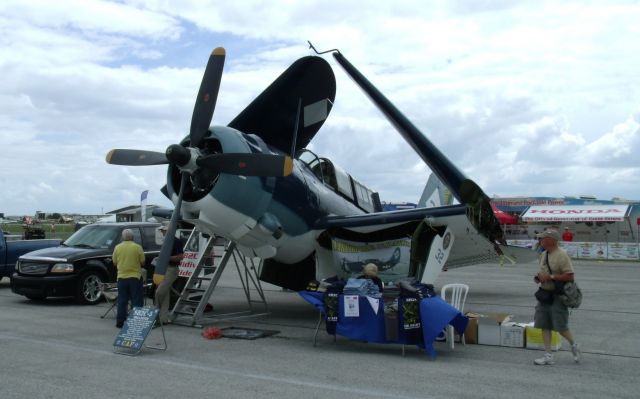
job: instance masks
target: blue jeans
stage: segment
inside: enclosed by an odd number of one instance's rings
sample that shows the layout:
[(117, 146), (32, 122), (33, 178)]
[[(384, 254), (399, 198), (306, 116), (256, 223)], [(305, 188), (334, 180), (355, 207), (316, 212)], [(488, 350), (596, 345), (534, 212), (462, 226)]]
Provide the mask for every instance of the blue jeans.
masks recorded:
[(123, 324), (127, 317), (128, 309), (127, 310), (129, 299), (131, 302), (133, 307), (141, 307), (144, 305), (142, 280), (138, 278), (126, 278), (117, 280), (118, 295), (117, 300), (117, 317), (116, 315), (117, 324)]

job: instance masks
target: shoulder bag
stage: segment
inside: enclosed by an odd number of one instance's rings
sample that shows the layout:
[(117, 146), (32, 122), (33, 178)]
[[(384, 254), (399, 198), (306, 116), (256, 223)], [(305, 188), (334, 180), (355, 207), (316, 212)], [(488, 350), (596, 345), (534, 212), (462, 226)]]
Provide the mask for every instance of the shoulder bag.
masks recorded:
[[(581, 304), (582, 297), (582, 293), (576, 281), (572, 281), (564, 282), (554, 281), (555, 287), (555, 293), (565, 306), (569, 308), (578, 308)], [(551, 274), (550, 266), (548, 260), (548, 252), (546, 255), (545, 262), (550, 273)]]
[[(552, 291), (546, 290), (541, 287), (539, 287), (535, 294), (536, 299), (541, 303), (546, 305), (550, 305), (553, 303), (554, 299), (554, 291)], [(548, 269), (550, 274), (551, 272), (548, 262), (548, 253), (546, 253), (545, 264), (546, 264)]]

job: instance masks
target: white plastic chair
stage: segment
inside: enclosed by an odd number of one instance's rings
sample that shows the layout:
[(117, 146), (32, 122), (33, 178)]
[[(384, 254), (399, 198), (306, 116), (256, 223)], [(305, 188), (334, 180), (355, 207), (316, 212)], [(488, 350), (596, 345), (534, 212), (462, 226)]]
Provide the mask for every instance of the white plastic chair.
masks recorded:
[[(454, 283), (452, 284), (447, 284), (441, 288), (441, 296), (443, 300), (449, 302), (452, 306), (456, 308), (462, 313), (469, 288), (468, 285), (459, 283)], [(446, 335), (446, 339), (451, 349), (454, 349), (454, 329), (451, 325), (447, 325)], [(464, 332), (461, 332), (461, 341), (463, 345), (465, 345)], [(449, 301), (447, 298), (449, 292)]]

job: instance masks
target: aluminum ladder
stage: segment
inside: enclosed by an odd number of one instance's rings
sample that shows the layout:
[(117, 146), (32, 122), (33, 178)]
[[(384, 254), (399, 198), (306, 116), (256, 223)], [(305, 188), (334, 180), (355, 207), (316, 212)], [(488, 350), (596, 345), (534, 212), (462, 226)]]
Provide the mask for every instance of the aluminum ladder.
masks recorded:
[[(189, 278), (173, 308), (171, 315), (175, 324), (196, 327), (201, 327), (208, 323), (238, 318), (262, 316), (268, 314), (268, 305), (258, 275), (258, 271), (253, 258), (246, 257), (236, 248), (235, 244), (221, 237), (208, 238), (205, 250), (200, 252), (196, 267)], [(237, 312), (222, 313), (216, 312), (204, 312), (209, 301), (227, 265), (232, 259), (235, 264), (241, 284), (247, 300), (248, 310)], [(189, 242), (200, 234), (194, 229), (185, 247), (189, 249)], [(207, 253), (209, 258), (213, 258), (213, 265), (206, 265)], [(251, 287), (256, 291), (258, 298), (252, 299)]]

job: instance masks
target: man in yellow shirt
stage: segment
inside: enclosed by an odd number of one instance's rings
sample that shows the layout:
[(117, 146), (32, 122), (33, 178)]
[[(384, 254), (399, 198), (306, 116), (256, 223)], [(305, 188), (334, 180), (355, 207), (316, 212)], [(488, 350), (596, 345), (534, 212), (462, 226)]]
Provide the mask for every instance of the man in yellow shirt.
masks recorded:
[(143, 283), (141, 279), (142, 271), (142, 267), (145, 263), (145, 258), (143, 250), (141, 246), (133, 241), (133, 232), (129, 229), (122, 230), (122, 242), (115, 247), (112, 257), (113, 262), (117, 269), (117, 283), (118, 291), (116, 325), (117, 329), (122, 327), (127, 316), (127, 308), (130, 299), (133, 307), (143, 307)]

